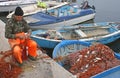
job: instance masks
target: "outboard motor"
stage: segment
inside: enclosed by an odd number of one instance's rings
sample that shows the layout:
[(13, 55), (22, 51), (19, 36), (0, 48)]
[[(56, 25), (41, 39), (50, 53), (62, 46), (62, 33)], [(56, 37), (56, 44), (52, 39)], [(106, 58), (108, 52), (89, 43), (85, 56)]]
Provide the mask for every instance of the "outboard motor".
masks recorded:
[(87, 9), (89, 7), (88, 2), (89, 1), (85, 1), (82, 3), (82, 7), (81, 8), (83, 9)]
[(92, 7), (95, 11), (95, 6), (93, 5), (92, 6)]

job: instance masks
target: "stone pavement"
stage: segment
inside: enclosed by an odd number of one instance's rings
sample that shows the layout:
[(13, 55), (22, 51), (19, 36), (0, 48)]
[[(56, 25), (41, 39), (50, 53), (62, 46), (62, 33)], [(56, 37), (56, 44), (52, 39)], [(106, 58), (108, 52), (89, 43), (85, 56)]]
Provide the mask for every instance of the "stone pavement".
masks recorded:
[(0, 51), (3, 51), (10, 50), (10, 47), (8, 42), (6, 38), (5, 37), (5, 33), (4, 35), (5, 31), (5, 23), (0, 20)]

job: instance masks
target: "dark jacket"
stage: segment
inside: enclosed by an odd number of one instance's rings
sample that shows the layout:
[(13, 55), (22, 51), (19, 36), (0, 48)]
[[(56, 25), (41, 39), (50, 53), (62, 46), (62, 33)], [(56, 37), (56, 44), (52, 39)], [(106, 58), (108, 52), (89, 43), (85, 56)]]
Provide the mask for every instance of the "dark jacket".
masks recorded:
[(14, 19), (14, 15), (13, 14), (12, 18), (9, 19), (6, 24), (5, 29), (5, 37), (9, 39), (15, 39), (15, 37), (16, 39), (15, 34), (22, 32), (26, 32), (24, 33), (31, 32), (31, 30), (26, 21), (23, 19), (21, 21), (17, 21)]

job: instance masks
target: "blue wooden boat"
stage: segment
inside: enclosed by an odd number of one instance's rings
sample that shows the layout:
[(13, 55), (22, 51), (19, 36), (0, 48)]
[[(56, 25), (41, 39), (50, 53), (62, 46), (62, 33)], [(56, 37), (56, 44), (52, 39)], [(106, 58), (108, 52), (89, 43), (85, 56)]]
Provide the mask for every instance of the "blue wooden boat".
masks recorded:
[[(54, 48), (57, 44), (61, 42), (62, 39), (62, 38), (58, 33), (58, 35), (61, 39), (61, 40), (55, 39), (54, 38), (54, 31), (49, 30), (51, 31), (47, 30), (49, 31), (45, 30), (35, 30), (37, 31), (33, 31), (31, 37), (31, 38), (37, 42), (40, 47), (47, 48)], [(46, 33), (48, 32), (52, 34), (53, 34), (51, 38), (47, 38), (47, 36), (50, 36)]]
[[(119, 27), (120, 25), (117, 23), (107, 22), (104, 22), (100, 23), (96, 23), (88, 24), (84, 24), (72, 26), (65, 26), (64, 28), (53, 30), (45, 30), (41, 29), (33, 31), (31, 37), (32, 38), (37, 42), (39, 46), (46, 48), (53, 48), (59, 43), (64, 40), (73, 40), (86, 41), (91, 43), (98, 42), (103, 44), (107, 44), (112, 42), (120, 38), (120, 32)], [(46, 37), (48, 36), (49, 38)]]
[[(83, 24), (79, 27), (85, 27), (85, 30), (80, 28), (81, 31), (82, 29), (83, 34), (84, 32), (86, 36), (87, 34), (86, 38), (84, 37), (78, 40), (82, 41), (86, 41), (91, 43), (96, 42), (104, 44), (107, 44), (112, 42), (120, 38), (120, 23), (115, 22), (117, 23), (113, 22), (101, 22), (99, 23), (87, 24)], [(79, 31), (78, 33), (80, 35), (81, 35)], [(89, 28), (90, 26), (90, 30)]]
[(90, 6), (87, 2), (87, 6), (86, 3), (85, 1), (83, 4), (80, 4), (83, 6), (79, 7), (81, 6), (74, 3), (72, 4), (73, 3), (69, 4), (69, 3), (63, 6), (57, 7), (53, 9), (49, 10), (45, 9), (47, 10), (43, 12), (39, 12), (29, 16), (26, 16), (25, 18), (27, 21), (29, 25), (32, 29), (55, 29), (57, 27), (72, 25), (77, 24), (82, 22), (87, 21), (94, 18), (96, 13), (96, 12), (93, 6)]

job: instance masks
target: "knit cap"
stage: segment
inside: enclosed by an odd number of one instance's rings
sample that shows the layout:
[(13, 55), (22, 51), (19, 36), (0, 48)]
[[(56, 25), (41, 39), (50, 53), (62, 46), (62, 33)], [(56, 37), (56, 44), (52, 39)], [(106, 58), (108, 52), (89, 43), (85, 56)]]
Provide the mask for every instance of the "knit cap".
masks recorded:
[(23, 16), (23, 14), (24, 14), (22, 9), (20, 9), (22, 8), (18, 6), (17, 8), (16, 6), (15, 13), (14, 14), (18, 16)]

